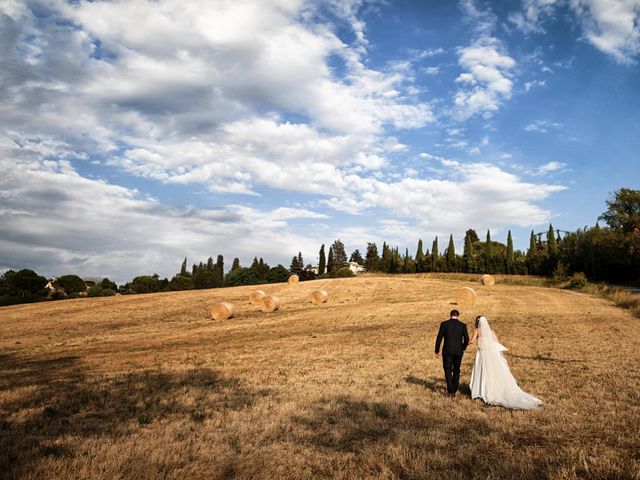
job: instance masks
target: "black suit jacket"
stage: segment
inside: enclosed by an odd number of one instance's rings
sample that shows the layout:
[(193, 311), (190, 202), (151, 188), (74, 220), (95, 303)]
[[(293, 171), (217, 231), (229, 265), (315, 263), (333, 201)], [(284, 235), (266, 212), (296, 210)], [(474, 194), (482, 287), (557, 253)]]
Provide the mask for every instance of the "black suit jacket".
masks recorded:
[(442, 340), (444, 340), (442, 354), (449, 355), (462, 356), (469, 343), (469, 338), (466, 324), (456, 319), (452, 318), (441, 323), (435, 346), (435, 354), (439, 353)]

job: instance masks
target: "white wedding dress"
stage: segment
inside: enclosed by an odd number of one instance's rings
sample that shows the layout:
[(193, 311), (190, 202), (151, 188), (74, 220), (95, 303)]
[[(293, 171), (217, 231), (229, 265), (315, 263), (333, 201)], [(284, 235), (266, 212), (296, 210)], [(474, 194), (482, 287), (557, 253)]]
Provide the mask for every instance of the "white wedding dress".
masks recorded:
[(480, 398), (487, 403), (513, 409), (537, 409), (542, 402), (537, 398), (523, 391), (518, 385), (510, 370), (507, 362), (501, 352), (508, 350), (498, 342), (485, 317), (479, 319), (478, 347), (470, 381), (471, 395), (473, 399)]

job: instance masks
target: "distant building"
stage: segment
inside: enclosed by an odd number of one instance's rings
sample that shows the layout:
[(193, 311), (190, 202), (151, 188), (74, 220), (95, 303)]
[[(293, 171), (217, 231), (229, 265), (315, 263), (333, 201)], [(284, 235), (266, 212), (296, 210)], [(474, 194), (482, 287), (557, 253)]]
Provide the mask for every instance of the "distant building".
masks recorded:
[(348, 262), (349, 269), (356, 275), (362, 273), (366, 271), (366, 267), (360, 265), (356, 262)]
[(318, 275), (319, 273), (319, 267), (317, 266), (313, 267), (309, 266), (306, 269), (305, 267), (305, 271), (312, 273), (315, 275)]

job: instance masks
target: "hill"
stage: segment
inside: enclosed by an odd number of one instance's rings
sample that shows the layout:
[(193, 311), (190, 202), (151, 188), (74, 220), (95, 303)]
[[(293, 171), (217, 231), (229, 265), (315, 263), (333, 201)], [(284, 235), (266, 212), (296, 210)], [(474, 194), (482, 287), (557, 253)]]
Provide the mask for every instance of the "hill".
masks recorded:
[[(637, 426), (640, 422), (640, 338), (637, 319), (605, 300), (559, 289), (499, 284), (492, 287), (428, 277), (364, 277), (264, 286), (265, 291), (279, 295), (283, 306), (276, 313), (264, 314), (248, 303), (249, 287), (74, 300), (0, 308), (0, 478), (247, 478), (568, 478), (640, 478)], [(450, 311), (456, 289), (471, 285), (480, 293), (475, 307), (459, 309), (470, 328), (476, 315), (485, 314), (509, 351), (506, 356), (520, 385), (543, 400), (543, 408), (536, 412), (511, 411), (470, 400), (468, 387), (455, 400), (446, 397), (441, 365), (432, 355), (438, 325)], [(239, 313), (231, 321), (213, 322), (208, 308), (220, 299), (234, 302)], [(318, 306), (307, 303), (308, 294), (319, 287), (330, 291), (329, 303)], [(468, 383), (475, 347), (464, 357), (461, 382)]]

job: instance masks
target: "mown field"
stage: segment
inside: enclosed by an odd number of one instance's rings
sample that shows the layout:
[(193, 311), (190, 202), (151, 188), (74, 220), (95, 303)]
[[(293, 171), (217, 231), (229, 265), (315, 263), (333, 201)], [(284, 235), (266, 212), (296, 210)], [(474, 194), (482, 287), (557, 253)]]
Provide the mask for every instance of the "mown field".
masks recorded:
[[(253, 287), (73, 300), (0, 308), (0, 477), (27, 479), (134, 479), (435, 478), (562, 478), (640, 479), (640, 320), (606, 300), (561, 289), (501, 284), (490, 287), (463, 281), (412, 277), (359, 277), (263, 287), (281, 298), (281, 310), (267, 315), (249, 304), (247, 297)], [(470, 400), (467, 385), (476, 348), (471, 347), (462, 364), (462, 394), (454, 399), (446, 397), (441, 365), (432, 353), (439, 322), (447, 318), (457, 288), (471, 285), (479, 292), (476, 306), (459, 308), (469, 326), (477, 314), (485, 314), (508, 350), (507, 359), (521, 386), (544, 401), (541, 411), (511, 411)], [(235, 318), (221, 323), (210, 320), (209, 307), (220, 299), (234, 302), (239, 313)], [(319, 287), (330, 291), (329, 303), (317, 306), (307, 302), (308, 294)]]

